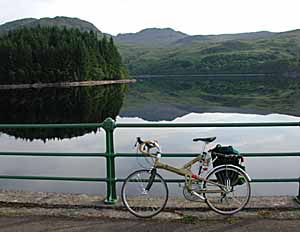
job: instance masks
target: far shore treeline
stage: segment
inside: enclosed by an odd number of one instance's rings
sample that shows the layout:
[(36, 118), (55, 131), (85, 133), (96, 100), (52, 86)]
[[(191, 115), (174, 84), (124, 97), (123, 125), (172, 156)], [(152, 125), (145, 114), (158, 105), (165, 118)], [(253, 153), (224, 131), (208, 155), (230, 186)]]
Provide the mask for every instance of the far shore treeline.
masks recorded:
[(112, 38), (103, 37), (99, 38), (95, 32), (82, 32), (77, 29), (72, 29), (53, 27), (45, 27), (25, 28), (26, 27), (9, 32), (0, 37), (0, 84), (36, 83), (39, 82), (45, 83), (71, 81), (104, 80), (112, 80), (123, 79), (127, 77), (127, 71)]

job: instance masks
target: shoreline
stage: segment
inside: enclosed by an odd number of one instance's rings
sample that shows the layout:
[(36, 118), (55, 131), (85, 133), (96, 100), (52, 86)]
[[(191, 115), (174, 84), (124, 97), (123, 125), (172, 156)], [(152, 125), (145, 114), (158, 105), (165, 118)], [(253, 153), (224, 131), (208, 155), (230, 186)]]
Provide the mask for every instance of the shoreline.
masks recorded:
[(269, 76), (269, 74), (265, 74), (259, 73), (258, 74), (254, 73), (242, 74), (237, 73), (231, 74), (226, 73), (224, 74), (145, 74), (129, 75), (135, 78), (147, 78), (162, 77), (160, 78), (169, 77), (234, 77), (247, 76), (251, 77), (252, 76), (257, 76), (264, 77)]
[(74, 87), (89, 86), (108, 85), (113, 84), (120, 84), (135, 83), (137, 79), (126, 79), (124, 80), (109, 80), (89, 81), (69, 82), (62, 82), (48, 83), (44, 83), (24, 84), (16, 84), (0, 85), (0, 90), (19, 89), (38, 88), (45, 88), (49, 87), (64, 88)]

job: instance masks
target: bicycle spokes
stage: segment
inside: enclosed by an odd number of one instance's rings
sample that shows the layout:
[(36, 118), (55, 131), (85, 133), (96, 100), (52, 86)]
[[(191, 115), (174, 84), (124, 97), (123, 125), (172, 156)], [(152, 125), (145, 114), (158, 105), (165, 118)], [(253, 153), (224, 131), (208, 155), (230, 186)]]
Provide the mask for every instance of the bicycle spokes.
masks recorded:
[[(203, 184), (205, 190), (204, 195), (207, 201), (206, 201), (210, 208), (217, 212), (221, 214), (233, 214), (237, 212), (243, 208), (248, 202), (250, 197), (250, 185), (245, 176), (245, 183), (241, 185), (234, 184), (236, 183), (234, 179), (236, 176), (245, 175), (234, 167), (220, 167), (222, 168), (217, 168), (212, 172), (211, 172), (207, 178), (208, 181)], [(213, 184), (213, 180), (214, 181), (220, 184), (219, 185)], [(218, 190), (221, 191), (218, 194)]]
[[(140, 170), (135, 172), (128, 176), (123, 185), (122, 190), (122, 199), (124, 204), (130, 212), (136, 216), (141, 217), (151, 217), (159, 213), (164, 207), (167, 201), (168, 197), (168, 191), (167, 186), (165, 182), (161, 176), (155, 172), (152, 172), (148, 170)], [(153, 182), (150, 184), (149, 182)]]

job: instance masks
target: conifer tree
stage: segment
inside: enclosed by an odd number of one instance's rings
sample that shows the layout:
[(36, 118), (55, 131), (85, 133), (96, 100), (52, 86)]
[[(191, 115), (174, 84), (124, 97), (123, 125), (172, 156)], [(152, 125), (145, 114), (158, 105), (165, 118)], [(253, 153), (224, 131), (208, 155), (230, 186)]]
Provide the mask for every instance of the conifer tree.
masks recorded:
[(112, 39), (107, 40), (106, 36), (99, 40), (94, 32), (81, 32), (77, 29), (72, 29), (53, 27), (39, 27), (33, 28), (24, 28), (9, 32), (7, 35), (0, 37), (0, 84), (19, 83), (52, 82), (87, 80), (116, 79), (120, 79), (127, 75), (127, 74), (121, 70), (126, 70), (121, 61), (121, 57)]

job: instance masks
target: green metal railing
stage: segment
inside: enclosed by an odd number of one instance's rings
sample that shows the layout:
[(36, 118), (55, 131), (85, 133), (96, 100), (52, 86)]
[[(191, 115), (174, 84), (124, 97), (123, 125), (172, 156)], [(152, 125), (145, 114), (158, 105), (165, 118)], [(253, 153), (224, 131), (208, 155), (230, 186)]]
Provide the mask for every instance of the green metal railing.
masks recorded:
[[(109, 117), (102, 123), (63, 124), (0, 124), (0, 128), (83, 128), (96, 127), (105, 129), (106, 139), (106, 153), (56, 153), (46, 152), (42, 153), (38, 152), (0, 152), (0, 156), (35, 156), (70, 157), (106, 157), (106, 178), (94, 178), (72, 177), (31, 176), (16, 176), (0, 175), (0, 179), (16, 179), (39, 180), (52, 180), (75, 181), (106, 182), (107, 189), (107, 193), (105, 202), (108, 204), (114, 204), (117, 200), (116, 186), (117, 182), (122, 182), (126, 179), (116, 178), (115, 173), (115, 158), (120, 157), (136, 157), (138, 154), (128, 153), (115, 153), (114, 148), (114, 131), (118, 128), (166, 128), (209, 127), (300, 127), (300, 122), (289, 122), (267, 123), (117, 123)], [(300, 157), (300, 152), (291, 152), (289, 153), (242, 153), (246, 157)], [(294, 182), (299, 183), (299, 192), (297, 198), (300, 202), (300, 177), (293, 178), (261, 179), (253, 179), (252, 182)], [(185, 153), (169, 153), (165, 154), (162, 154), (162, 157), (193, 157), (197, 154)], [(166, 181), (171, 183), (182, 182), (185, 180), (179, 179), (167, 179)]]

